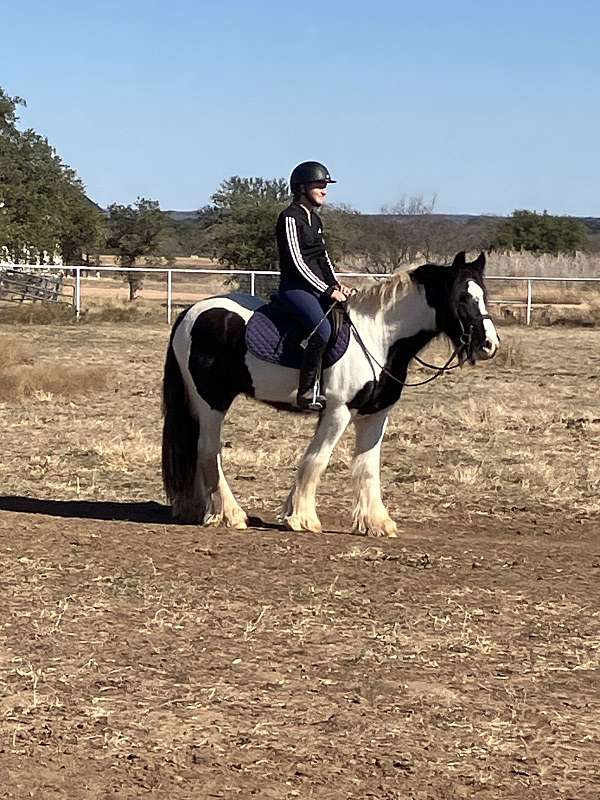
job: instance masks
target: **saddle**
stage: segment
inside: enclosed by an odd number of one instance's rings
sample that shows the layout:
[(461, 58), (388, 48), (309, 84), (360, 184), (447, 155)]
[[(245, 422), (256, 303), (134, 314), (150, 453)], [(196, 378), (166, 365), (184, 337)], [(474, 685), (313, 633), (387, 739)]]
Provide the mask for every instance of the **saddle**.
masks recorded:
[[(304, 349), (300, 346), (307, 334), (297, 318), (291, 313), (287, 306), (283, 306), (274, 294), (270, 301), (256, 310), (246, 326), (246, 345), (248, 350), (259, 359), (278, 365), (296, 369), (300, 369), (303, 359)], [(347, 349), (350, 338), (350, 325), (343, 308), (336, 306), (328, 316), (332, 326), (332, 333), (323, 357), (323, 368), (329, 368), (343, 356)]]

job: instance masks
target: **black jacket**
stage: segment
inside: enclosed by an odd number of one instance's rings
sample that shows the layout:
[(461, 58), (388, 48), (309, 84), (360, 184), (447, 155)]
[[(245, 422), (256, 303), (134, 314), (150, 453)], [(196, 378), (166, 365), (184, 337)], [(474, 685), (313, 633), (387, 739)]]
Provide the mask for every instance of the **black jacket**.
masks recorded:
[(315, 211), (310, 212), (310, 221), (308, 211), (294, 200), (280, 215), (277, 222), (276, 233), (280, 265), (280, 290), (297, 289), (304, 289), (318, 296), (328, 295), (339, 286), (332, 263), (328, 255), (323, 235), (323, 227), (321, 219)]

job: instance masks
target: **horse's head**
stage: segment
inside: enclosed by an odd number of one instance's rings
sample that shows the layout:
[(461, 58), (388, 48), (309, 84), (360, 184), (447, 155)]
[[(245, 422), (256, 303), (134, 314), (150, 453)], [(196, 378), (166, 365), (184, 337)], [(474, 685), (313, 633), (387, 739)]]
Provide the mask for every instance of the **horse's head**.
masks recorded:
[(439, 267), (435, 265), (423, 265), (415, 270), (415, 276), (424, 286), (428, 304), (435, 309), (438, 329), (447, 335), (460, 353), (461, 361), (474, 361), (492, 358), (498, 350), (499, 340), (494, 324), (488, 313), (486, 304), (487, 294), (484, 280), (485, 256), (482, 252), (474, 262), (466, 263), (465, 252), (459, 252), (450, 267)]
[(483, 252), (474, 262), (466, 263), (465, 252), (460, 252), (455, 257), (449, 272), (449, 289), (445, 331), (456, 347), (464, 345), (461, 356), (463, 361), (467, 359), (474, 363), (478, 360), (491, 359), (496, 353), (499, 346), (499, 339), (496, 329), (487, 309), (487, 294), (484, 277), (486, 259)]

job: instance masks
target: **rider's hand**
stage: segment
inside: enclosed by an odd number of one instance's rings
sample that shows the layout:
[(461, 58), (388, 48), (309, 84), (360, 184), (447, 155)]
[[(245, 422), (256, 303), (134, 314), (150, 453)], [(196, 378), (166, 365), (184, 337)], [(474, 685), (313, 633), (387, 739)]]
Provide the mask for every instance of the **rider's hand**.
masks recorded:
[(333, 301), (344, 303), (347, 299), (347, 295), (340, 289), (336, 289), (332, 291), (330, 296)]
[(346, 297), (346, 298), (351, 296), (354, 292), (355, 291), (353, 288), (342, 284), (341, 286), (340, 284), (340, 290)]

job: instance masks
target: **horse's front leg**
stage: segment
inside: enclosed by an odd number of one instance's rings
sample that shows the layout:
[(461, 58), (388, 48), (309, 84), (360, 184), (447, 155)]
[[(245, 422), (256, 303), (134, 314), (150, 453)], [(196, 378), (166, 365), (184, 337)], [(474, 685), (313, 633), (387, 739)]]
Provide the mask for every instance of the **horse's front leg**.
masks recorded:
[(388, 409), (371, 415), (355, 417), (356, 441), (354, 462), (352, 468), (352, 476), (356, 494), (356, 503), (353, 515), (353, 529), (371, 536), (397, 537), (397, 527), (382, 502), (380, 482), (380, 456), (381, 444), (387, 424)]
[(328, 464), (332, 452), (351, 419), (351, 414), (346, 405), (327, 409), (321, 416), (315, 435), (303, 457), (298, 469), (295, 483), (283, 508), (282, 517), (288, 527), (292, 530), (306, 530), (316, 532), (321, 532), (321, 524), (316, 511), (316, 492), (319, 481)]

